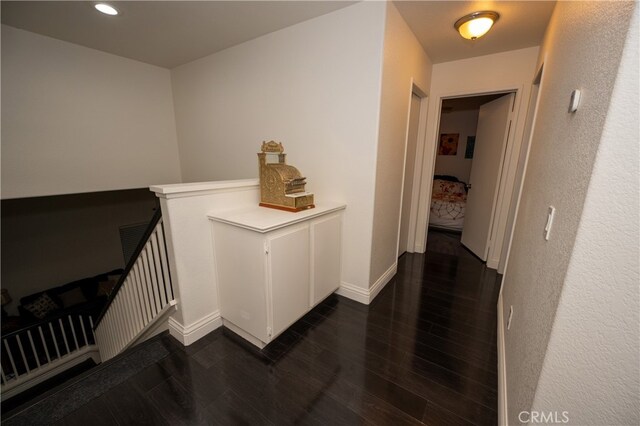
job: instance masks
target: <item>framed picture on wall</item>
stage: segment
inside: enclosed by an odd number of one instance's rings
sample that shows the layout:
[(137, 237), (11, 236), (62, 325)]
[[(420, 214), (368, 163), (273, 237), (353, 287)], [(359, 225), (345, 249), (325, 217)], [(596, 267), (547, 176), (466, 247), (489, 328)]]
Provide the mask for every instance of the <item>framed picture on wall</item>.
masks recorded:
[(475, 136), (468, 136), (467, 138), (467, 142), (465, 152), (465, 159), (472, 159), (473, 157), (474, 150), (475, 144)]
[(440, 137), (438, 149), (438, 155), (457, 155), (457, 151), (459, 136), (459, 134), (446, 134), (442, 133), (444, 134), (440, 134)]

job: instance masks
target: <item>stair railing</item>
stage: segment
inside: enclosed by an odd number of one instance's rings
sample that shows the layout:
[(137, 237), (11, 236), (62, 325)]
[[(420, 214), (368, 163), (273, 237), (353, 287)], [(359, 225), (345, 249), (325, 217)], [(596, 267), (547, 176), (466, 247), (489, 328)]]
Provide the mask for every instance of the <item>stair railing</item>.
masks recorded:
[(163, 223), (160, 209), (158, 208), (141, 241), (116, 285), (110, 294), (107, 304), (96, 321), (94, 330), (102, 361), (112, 358), (124, 350), (147, 337), (164, 317), (174, 308), (175, 304)]
[(92, 357), (96, 363), (100, 362), (98, 350), (93, 332), (93, 323), (91, 315), (87, 313), (76, 313), (72, 314), (63, 314), (33, 324), (21, 329), (2, 336), (0, 381), (3, 401), (29, 388), (50, 378), (63, 371)]

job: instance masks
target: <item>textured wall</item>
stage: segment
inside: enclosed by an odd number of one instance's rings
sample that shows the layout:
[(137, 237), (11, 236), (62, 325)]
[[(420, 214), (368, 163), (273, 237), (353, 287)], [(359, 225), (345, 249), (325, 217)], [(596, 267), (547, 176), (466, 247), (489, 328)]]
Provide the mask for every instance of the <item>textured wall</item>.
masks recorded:
[[(503, 294), (505, 313), (512, 304), (514, 311), (511, 329), (506, 331), (505, 340), (509, 418), (510, 423), (518, 425), (518, 413), (531, 407), (562, 288), (576, 237), (587, 190), (604, 124), (633, 6), (632, 2), (558, 2), (549, 25), (540, 56), (545, 65), (540, 91), (540, 100), (509, 262), (504, 279)], [(545, 242), (543, 235), (549, 205), (557, 209), (551, 239)], [(580, 88), (583, 94), (579, 112), (572, 114), (567, 112), (571, 91)], [(590, 257), (589, 262), (599, 261)]]
[(638, 180), (640, 151), (639, 147), (640, 133), (637, 123), (639, 115), (639, 58), (638, 7), (629, 33), (589, 186), (575, 244), (557, 311), (533, 406), (538, 411), (567, 411), (571, 424), (640, 424), (640, 383), (639, 308), (640, 304), (639, 247), (639, 192), (633, 182)]

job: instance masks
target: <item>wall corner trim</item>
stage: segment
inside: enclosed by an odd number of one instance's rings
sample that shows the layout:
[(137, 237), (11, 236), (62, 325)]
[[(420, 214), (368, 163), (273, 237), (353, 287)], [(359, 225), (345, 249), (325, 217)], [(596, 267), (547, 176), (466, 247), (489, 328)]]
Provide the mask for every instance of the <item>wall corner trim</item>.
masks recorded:
[(184, 346), (188, 346), (195, 342), (214, 330), (222, 326), (222, 319), (219, 310), (216, 310), (197, 321), (189, 325), (185, 326), (181, 324), (176, 320), (173, 317), (168, 320), (168, 325), (170, 333), (173, 337), (180, 341)]
[(497, 308), (497, 331), (498, 375), (498, 426), (508, 426), (508, 401), (506, 372), (505, 353), (504, 317), (502, 291), (501, 291), (498, 299)]
[(342, 281), (341, 284), (336, 293), (340, 295), (360, 303), (368, 305), (379, 293), (393, 277), (397, 271), (397, 260), (390, 267), (368, 290), (350, 283)]

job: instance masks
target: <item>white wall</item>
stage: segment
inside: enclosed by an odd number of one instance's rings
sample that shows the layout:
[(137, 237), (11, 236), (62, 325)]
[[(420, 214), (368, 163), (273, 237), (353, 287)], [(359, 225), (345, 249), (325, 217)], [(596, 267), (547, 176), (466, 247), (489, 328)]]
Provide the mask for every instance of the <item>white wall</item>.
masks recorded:
[(173, 288), (177, 299), (176, 312), (169, 321), (169, 329), (171, 334), (185, 345), (189, 345), (222, 325), (218, 295), (217, 273), (215, 267), (211, 226), (207, 215), (214, 210), (222, 210), (229, 207), (240, 208), (257, 205), (259, 201), (259, 181), (255, 179), (244, 180), (151, 186), (160, 200), (171, 271)]
[(363, 2), (261, 37), (171, 70), (182, 173), (186, 182), (258, 177), (257, 153), (262, 141), (273, 139), (283, 142), (289, 163), (297, 167), (307, 178), (307, 189), (315, 192), (317, 199), (334, 200), (346, 203), (343, 261), (343, 281), (367, 289), (369, 283), (377, 127), (379, 111), (385, 4), (380, 2)]
[(472, 165), (472, 159), (465, 159), (465, 152), (467, 144), (467, 137), (476, 135), (479, 109), (469, 110), (454, 111), (447, 113), (442, 113), (440, 123), (438, 134), (445, 133), (458, 133), (459, 137), (457, 154), (455, 156), (451, 155), (437, 155), (436, 158), (434, 174), (455, 176), (460, 180), (468, 184)]
[(125, 268), (119, 231), (120, 226), (149, 222), (153, 215), (157, 202), (153, 194), (146, 189), (133, 190), (9, 200), (2, 200), (1, 278), (2, 286), (10, 291), (13, 301), (7, 308), (8, 312), (15, 313), (21, 297), (76, 280), (97, 275), (118, 268)]
[(146, 187), (153, 183), (180, 182), (180, 176), (169, 70), (164, 69), (3, 25), (2, 30), (2, 199)]
[(427, 93), (431, 75), (432, 63), (392, 2), (388, 2), (384, 39), (384, 56), (382, 76), (382, 86), (377, 154), (373, 238), (371, 257), (371, 299), (378, 292), (395, 271), (400, 220), (402, 191), (407, 136), (412, 88), (414, 84), (423, 93)]
[[(440, 113), (440, 105), (442, 97), (452, 97), (471, 94), (484, 94), (497, 91), (517, 89), (516, 100), (517, 120), (515, 124), (515, 132), (506, 152), (505, 160), (509, 165), (508, 170), (503, 170), (502, 181), (506, 184), (505, 193), (510, 195), (526, 116), (526, 106), (529, 99), (538, 51), (538, 46), (511, 51), (437, 64), (433, 66), (425, 146), (423, 161), (423, 177), (421, 185), (416, 242), (416, 251), (423, 252), (426, 246), (426, 233), (431, 193), (430, 181), (433, 175), (438, 134), (438, 121)], [(501, 217), (506, 224), (507, 205), (501, 213)]]
[[(502, 291), (504, 313), (513, 305), (514, 313), (511, 328), (505, 332), (505, 356), (509, 423), (519, 425), (518, 416), (522, 410), (567, 411), (571, 424), (638, 424), (638, 414), (638, 173), (638, 44), (637, 31), (630, 35), (623, 69), (617, 80), (615, 94), (611, 96), (634, 2), (558, 2), (548, 27), (540, 58), (544, 65), (537, 116), (509, 262), (504, 278)], [(583, 95), (579, 109), (574, 115), (567, 112), (571, 90), (581, 88)], [(549, 242), (543, 238), (548, 205), (557, 209)]]

